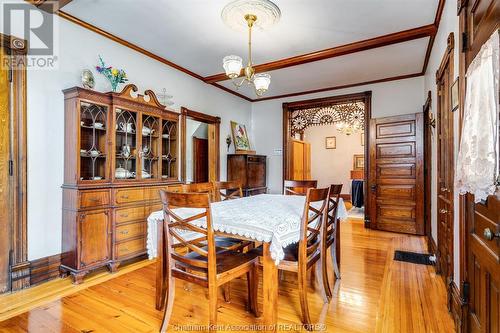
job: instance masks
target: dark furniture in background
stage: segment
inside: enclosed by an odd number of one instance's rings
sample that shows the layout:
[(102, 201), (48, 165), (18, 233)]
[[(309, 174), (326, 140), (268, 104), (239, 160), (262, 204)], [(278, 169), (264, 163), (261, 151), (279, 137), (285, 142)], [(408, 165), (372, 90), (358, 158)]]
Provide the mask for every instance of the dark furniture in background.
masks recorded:
[(230, 181), (237, 181), (241, 182), (244, 196), (262, 194), (267, 192), (266, 177), (266, 156), (260, 155), (238, 154), (227, 154), (227, 179)]

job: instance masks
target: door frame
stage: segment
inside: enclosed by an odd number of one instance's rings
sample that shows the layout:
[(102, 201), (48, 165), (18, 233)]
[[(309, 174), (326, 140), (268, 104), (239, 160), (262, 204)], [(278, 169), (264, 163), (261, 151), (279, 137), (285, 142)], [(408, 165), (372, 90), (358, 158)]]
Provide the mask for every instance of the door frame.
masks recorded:
[[(209, 124), (209, 139), (209, 180), (214, 181), (218, 181), (220, 178), (220, 129), (221, 117), (213, 116), (196, 111), (191, 110), (185, 107), (181, 107), (181, 137), (182, 135), (181, 144), (181, 181), (186, 183), (186, 176), (187, 172), (186, 167), (186, 144), (187, 140), (186, 135), (186, 120), (188, 118), (205, 123)], [(215, 167), (215, 179), (210, 179), (211, 174), (214, 174), (211, 170)], [(214, 149), (211, 150), (210, 141), (214, 142)], [(210, 138), (211, 133), (213, 133), (214, 138)]]
[[(288, 179), (290, 175), (290, 166), (289, 145), (291, 141), (290, 130), (291, 132), (290, 114), (297, 110), (344, 103), (357, 101), (364, 102), (365, 106), (364, 131), (365, 136), (364, 149), (365, 164), (364, 167), (364, 188), (365, 224), (365, 228), (370, 228), (369, 203), (367, 192), (370, 186), (369, 182), (370, 158), (369, 124), (372, 117), (371, 103), (372, 91), (365, 91), (365, 92), (349, 94), (313, 99), (291, 102), (282, 103), (283, 113), (283, 121), (282, 125), (283, 145), (282, 174), (282, 180)], [(281, 186), (283, 187), (283, 181)]]
[(7, 290), (16, 291), (30, 286), (30, 264), (28, 260), (27, 235), (27, 74), (26, 67), (27, 41), (0, 33), (0, 47), (4, 48), (13, 60), (9, 75), (12, 83), (11, 88), (10, 121), (10, 156), (8, 164), (10, 179), (7, 189), (4, 193), (8, 193), (9, 206), (13, 207), (11, 215), (5, 226), (10, 238), (10, 252), (7, 256), (10, 269)]
[(423, 116), (424, 122), (423, 126), (424, 134), (423, 132), (424, 144), (424, 164), (423, 162), (424, 170), (424, 212), (425, 234), (427, 238), (428, 253), (436, 253), (437, 247), (435, 242), (432, 237), (432, 159), (432, 133), (436, 126), (436, 121), (431, 111), (432, 99), (431, 91), (429, 89), (426, 101), (423, 107)]
[[(455, 37), (453, 32), (450, 32), (447, 39), (447, 46), (442, 58), (438, 69), (435, 76), (436, 80), (436, 86), (445, 73), (444, 71), (447, 66), (449, 66), (449, 72), (452, 73), (450, 82), (448, 82), (447, 109), (442, 111), (441, 104), (442, 97), (439, 94), (439, 88), (437, 87), (436, 115), (437, 127), (439, 129), (441, 118), (441, 114), (448, 111), (453, 121), (454, 116), (450, 104), (449, 106), (450, 100), (451, 88), (454, 82), (454, 59)], [(455, 267), (454, 262), (455, 253), (454, 252), (454, 234), (455, 230), (454, 223), (454, 218), (455, 214), (454, 209), (454, 186), (446, 190), (451, 193), (450, 198), (451, 201), (449, 215), (448, 219), (451, 221), (451, 235), (452, 239), (448, 250), (451, 256), (450, 265), (451, 280), (453, 279), (454, 271)], [(440, 168), (440, 160), (439, 156), (440, 152), (440, 145), (438, 140), (436, 143), (437, 168), (436, 179), (436, 205), (437, 227), (439, 230), (439, 198), (441, 191), (441, 186), (438, 181)], [(451, 139), (452, 150), (448, 152), (448, 156), (447, 158), (452, 160), (454, 166), (455, 160), (455, 150), (454, 145), (455, 129), (454, 122), (452, 122)], [(445, 276), (444, 280), (447, 285), (449, 295), (450, 292), (450, 285), (451, 281), (447, 281)], [(437, 237), (437, 252), (439, 249), (439, 231)], [(452, 170), (453, 174), (454, 179), (454, 170)], [(439, 265), (439, 257), (437, 262)]]

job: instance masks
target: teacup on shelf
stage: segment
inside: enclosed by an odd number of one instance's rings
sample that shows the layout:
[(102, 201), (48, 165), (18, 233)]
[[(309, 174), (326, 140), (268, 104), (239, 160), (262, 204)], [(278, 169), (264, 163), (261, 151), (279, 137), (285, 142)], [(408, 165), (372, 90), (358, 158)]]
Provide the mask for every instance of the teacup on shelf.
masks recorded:
[(100, 180), (104, 179), (100, 176), (96, 176), (92, 177), (92, 180)]
[(169, 134), (164, 134), (163, 133), (162, 138), (168, 139), (170, 136)]
[(94, 127), (98, 129), (103, 128), (104, 125), (103, 124), (99, 122), (95, 122), (94, 125)]
[(143, 127), (142, 130), (142, 134), (145, 136), (150, 135), (150, 134), (154, 133), (154, 129), (150, 129), (149, 127)]

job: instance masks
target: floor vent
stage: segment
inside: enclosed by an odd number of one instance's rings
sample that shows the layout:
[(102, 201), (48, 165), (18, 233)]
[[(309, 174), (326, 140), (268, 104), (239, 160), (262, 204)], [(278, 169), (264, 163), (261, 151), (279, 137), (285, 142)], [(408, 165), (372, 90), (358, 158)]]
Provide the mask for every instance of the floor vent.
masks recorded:
[(402, 251), (396, 250), (394, 256), (394, 260), (413, 263), (417, 264), (428, 265), (433, 265), (433, 262), (431, 258), (433, 256), (430, 254), (425, 254), (412, 252)]

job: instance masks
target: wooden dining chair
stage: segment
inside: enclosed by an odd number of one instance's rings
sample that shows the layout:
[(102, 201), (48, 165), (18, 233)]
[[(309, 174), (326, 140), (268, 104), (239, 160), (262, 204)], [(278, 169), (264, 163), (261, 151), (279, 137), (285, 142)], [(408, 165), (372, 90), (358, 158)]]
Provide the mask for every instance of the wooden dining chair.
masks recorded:
[(284, 183), (284, 195), (305, 195), (307, 191), (308, 188), (317, 188), (317, 180), (285, 180)]
[[(302, 322), (307, 330), (312, 330), (313, 327), (309, 312), (307, 297), (307, 290), (308, 286), (307, 273), (309, 269), (316, 267), (319, 271), (317, 275), (321, 281), (324, 276), (320, 270), (322, 269), (321, 265), (317, 265), (321, 257), (322, 231), (322, 225), (326, 218), (328, 197), (329, 188), (318, 189), (308, 188), (306, 192), (306, 197), (301, 220), (300, 237), (298, 244), (293, 244), (285, 248), (285, 255), (278, 265), (279, 271), (286, 271), (296, 273), (298, 277), (298, 285), (301, 308)], [(324, 283), (320, 281), (320, 290), (325, 303), (329, 302), (324, 288)], [(252, 250), (258, 252), (262, 257), (262, 247)]]
[[(222, 251), (216, 247), (214, 231), (212, 227), (212, 218), (210, 206), (210, 195), (206, 193), (178, 193), (161, 191), (161, 197), (163, 205), (164, 221), (158, 249), (156, 299), (156, 308), (160, 310), (165, 308), (160, 332), (166, 332), (172, 312), (175, 292), (175, 279), (181, 279), (208, 288), (209, 302), (209, 331), (216, 331), (218, 295), (218, 287), (234, 279), (246, 274), (248, 282), (248, 298), (251, 311), (257, 315), (257, 274), (256, 263), (257, 255), (254, 251), (245, 253), (228, 250)], [(198, 209), (187, 217), (176, 215), (176, 208)], [(206, 219), (206, 228), (198, 227), (192, 223), (200, 219)], [(199, 237), (184, 238), (185, 231), (198, 233)], [(189, 251), (185, 251), (186, 247)]]
[(241, 182), (237, 181), (221, 181), (215, 183), (216, 190), (220, 201), (224, 201), (229, 200), (241, 198), (243, 197), (243, 193), (242, 186)]
[(333, 297), (332, 289), (329, 284), (327, 265), (328, 250), (330, 249), (335, 278), (340, 279), (341, 277), (337, 257), (337, 249), (338, 235), (337, 231), (338, 225), (338, 220), (337, 216), (338, 206), (343, 184), (333, 184), (330, 186), (327, 210), (327, 216), (323, 225), (323, 239), (321, 249), (321, 264), (322, 268), (321, 270), (323, 275), (322, 280), (324, 284), (324, 289), (329, 300)]

